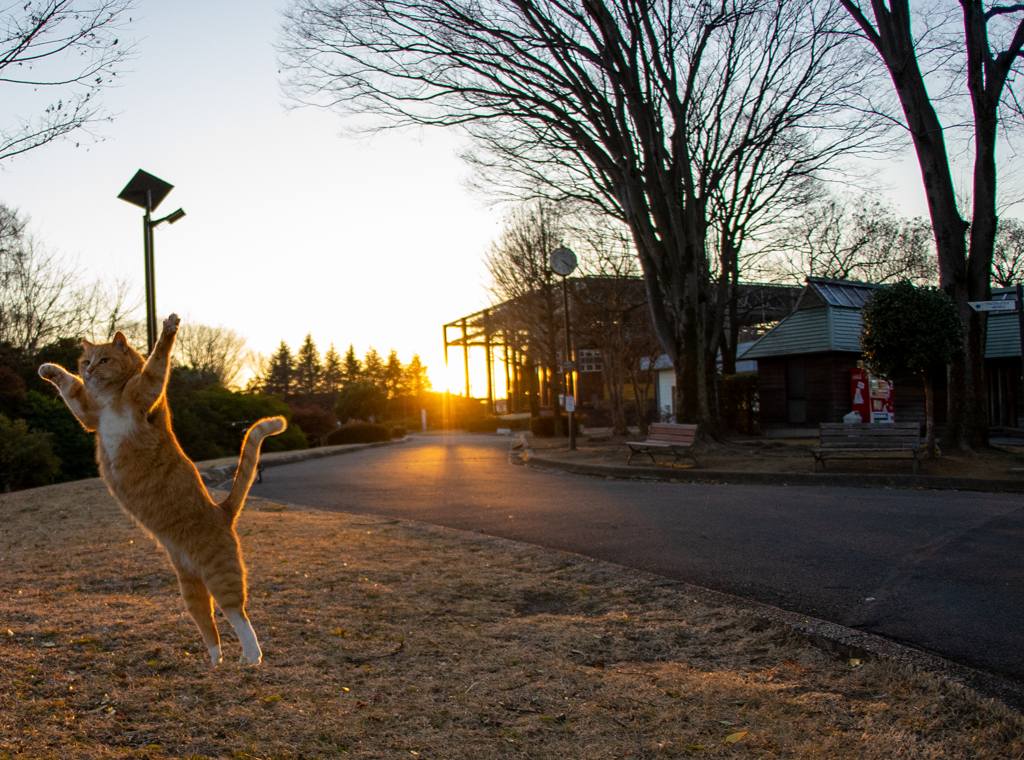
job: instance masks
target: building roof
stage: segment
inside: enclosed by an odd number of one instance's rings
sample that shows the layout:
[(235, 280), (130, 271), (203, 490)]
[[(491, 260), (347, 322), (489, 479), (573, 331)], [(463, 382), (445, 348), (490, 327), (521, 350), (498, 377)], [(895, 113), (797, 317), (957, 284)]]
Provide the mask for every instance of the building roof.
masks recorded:
[(778, 356), (833, 352), (861, 353), (860, 336), (862, 328), (860, 309), (872, 292), (880, 286), (875, 284), (810, 277), (793, 313), (781, 321), (736, 358), (746, 361)]
[[(742, 360), (837, 351), (860, 354), (862, 350), (860, 340), (862, 325), (860, 309), (873, 290), (881, 286), (876, 284), (830, 280), (823, 278), (807, 278), (807, 285), (798, 302), (795, 311), (770, 330), (737, 358)], [(1021, 356), (1019, 322), (1016, 313), (994, 313), (989, 316), (985, 358), (1005, 358)], [(992, 300), (1016, 300), (1015, 288), (1000, 288), (992, 290)]]

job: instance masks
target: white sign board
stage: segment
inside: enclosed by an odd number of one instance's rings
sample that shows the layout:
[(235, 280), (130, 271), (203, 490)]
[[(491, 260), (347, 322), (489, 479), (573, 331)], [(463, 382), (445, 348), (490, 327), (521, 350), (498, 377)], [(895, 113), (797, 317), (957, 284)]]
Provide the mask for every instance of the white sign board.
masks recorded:
[(1003, 300), (1001, 301), (968, 302), (971, 308), (978, 312), (1015, 312), (1017, 309), (1017, 300)]
[(575, 397), (571, 395), (567, 395), (565, 398), (565, 408), (566, 412), (575, 412)]

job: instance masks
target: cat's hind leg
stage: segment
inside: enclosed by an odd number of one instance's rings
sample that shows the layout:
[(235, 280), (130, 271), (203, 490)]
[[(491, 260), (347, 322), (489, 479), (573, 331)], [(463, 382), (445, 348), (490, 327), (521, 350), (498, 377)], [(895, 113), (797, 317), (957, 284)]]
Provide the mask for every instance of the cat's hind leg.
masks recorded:
[(233, 627), (243, 648), (243, 656), (239, 660), (247, 660), (250, 665), (259, 665), (262, 659), (262, 653), (254, 630), (245, 612), (245, 603), (246, 599), (244, 573), (239, 559), (238, 563), (224, 563), (213, 573), (209, 573), (206, 578), (206, 583), (218, 605)]
[(177, 571), (181, 593), (187, 609), (200, 631), (207, 647), (213, 665), (220, 664), (222, 659), (219, 633), (214, 620), (213, 611), (213, 600), (210, 592), (199, 578), (182, 568), (178, 568)]

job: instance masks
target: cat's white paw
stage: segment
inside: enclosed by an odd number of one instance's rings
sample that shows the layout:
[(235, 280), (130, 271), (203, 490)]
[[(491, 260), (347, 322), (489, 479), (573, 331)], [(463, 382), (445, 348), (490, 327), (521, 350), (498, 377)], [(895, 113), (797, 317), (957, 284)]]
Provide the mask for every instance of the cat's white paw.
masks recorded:
[(61, 368), (53, 364), (47, 363), (40, 366), (37, 373), (43, 378), (51, 382), (55, 383), (63, 376), (64, 372)]
[(212, 665), (216, 666), (217, 665), (221, 664), (222, 660), (221, 649), (219, 645), (208, 649), (211, 659)]
[(258, 648), (254, 655), (250, 656), (243, 652), (240, 656), (238, 660), (239, 663), (248, 662), (249, 665), (255, 666), (261, 664), (262, 658), (262, 653)]
[(163, 332), (165, 336), (172, 336), (176, 334), (180, 323), (180, 319), (177, 315), (172, 313), (163, 323)]

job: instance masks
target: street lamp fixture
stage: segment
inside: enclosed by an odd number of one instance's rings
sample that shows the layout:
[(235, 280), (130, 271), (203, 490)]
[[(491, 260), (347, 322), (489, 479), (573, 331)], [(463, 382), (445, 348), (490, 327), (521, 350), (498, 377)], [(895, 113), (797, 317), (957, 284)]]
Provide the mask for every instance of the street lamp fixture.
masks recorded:
[(146, 286), (146, 319), (148, 352), (151, 353), (157, 341), (155, 289), (154, 248), (153, 229), (163, 223), (173, 224), (185, 216), (183, 209), (179, 209), (165, 217), (155, 220), (151, 220), (151, 215), (174, 186), (140, 169), (117, 197), (144, 209), (143, 225), (144, 229), (144, 255)]
[(575, 269), (577, 265), (577, 257), (571, 249), (564, 247), (559, 247), (550, 253), (550, 264), (552, 271), (562, 277), (562, 284), (565, 324), (565, 360), (566, 384), (565, 405), (567, 413), (569, 430), (569, 450), (576, 450), (576, 440), (574, 424), (575, 402), (574, 367), (571, 343), (569, 301), (567, 289), (567, 278)]

